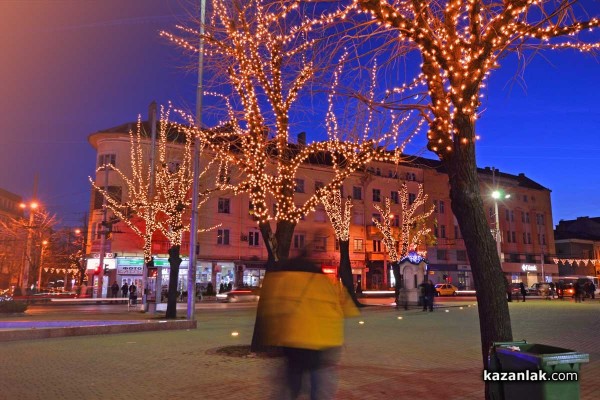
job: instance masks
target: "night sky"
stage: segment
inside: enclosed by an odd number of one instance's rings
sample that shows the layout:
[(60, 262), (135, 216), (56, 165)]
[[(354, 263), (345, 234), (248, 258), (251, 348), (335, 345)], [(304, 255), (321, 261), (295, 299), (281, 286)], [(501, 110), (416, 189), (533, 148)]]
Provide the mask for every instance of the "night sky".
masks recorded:
[[(90, 189), (87, 177), (95, 172), (95, 153), (86, 140), (90, 133), (135, 120), (139, 114), (146, 118), (148, 105), (153, 100), (163, 104), (170, 100), (179, 107), (194, 109), (196, 73), (185, 68), (189, 60), (177, 49), (158, 36), (160, 29), (172, 30), (173, 25), (188, 19), (181, 0), (25, 1), (2, 0), (0, 6), (0, 187), (29, 199), (32, 195), (35, 175), (39, 175), (38, 198), (67, 225), (77, 226), (88, 208)], [(552, 191), (553, 217), (555, 225), (561, 219), (600, 215), (600, 175), (597, 167), (600, 149), (600, 62), (588, 55), (570, 51), (543, 54), (532, 61), (522, 74), (518, 73), (516, 60), (510, 57), (502, 61), (502, 68), (491, 76), (483, 103), (484, 113), (476, 126), (481, 139), (478, 143), (477, 155), (479, 167), (490, 166), (511, 174), (523, 173)], [(414, 141), (407, 151), (435, 159), (433, 153), (423, 152), (424, 139)], [(600, 6), (598, 0), (588, 0), (590, 15), (600, 15)]]

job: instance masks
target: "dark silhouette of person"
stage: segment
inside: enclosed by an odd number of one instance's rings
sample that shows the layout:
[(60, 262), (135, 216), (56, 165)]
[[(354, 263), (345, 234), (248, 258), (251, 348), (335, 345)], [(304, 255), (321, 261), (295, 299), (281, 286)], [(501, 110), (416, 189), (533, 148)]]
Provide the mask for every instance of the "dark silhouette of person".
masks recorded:
[(527, 293), (523, 282), (520, 282), (520, 291), (522, 298), (522, 302), (525, 302), (526, 295)]
[(595, 292), (596, 288), (595, 284), (591, 281), (589, 283), (588, 289), (588, 293), (591, 299), (595, 299)]
[(124, 282), (122, 286), (121, 285), (122, 296), (123, 298), (127, 298), (128, 296), (129, 288), (127, 282)]
[(129, 298), (132, 305), (137, 305), (137, 290), (136, 286), (132, 283), (129, 287)]
[(427, 309), (431, 312), (433, 312), (434, 298), (436, 294), (435, 286), (431, 280), (425, 282), (425, 286), (424, 288), (425, 290), (424, 307), (423, 312)]
[(112, 296), (113, 298), (117, 298), (118, 297), (119, 287), (118, 283), (115, 281), (111, 287)]
[(335, 376), (336, 365), (339, 359), (343, 343), (344, 317), (357, 316), (359, 312), (345, 287), (326, 276), (318, 266), (303, 257), (279, 262), (265, 277), (261, 291), (262, 306), (258, 309), (262, 346), (281, 348), (285, 362), (285, 377), (277, 399), (295, 399), (300, 395), (303, 377), (308, 374), (310, 381), (310, 400), (335, 399), (337, 380)]

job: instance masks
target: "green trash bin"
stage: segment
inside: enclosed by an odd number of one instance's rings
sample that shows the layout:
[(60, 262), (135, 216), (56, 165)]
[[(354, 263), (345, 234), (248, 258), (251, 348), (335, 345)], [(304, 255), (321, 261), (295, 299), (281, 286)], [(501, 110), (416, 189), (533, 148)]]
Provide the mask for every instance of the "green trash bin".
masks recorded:
[[(507, 373), (503, 378), (513, 379), (500, 382), (494, 382), (492, 387), (496, 389), (493, 398), (505, 400), (578, 400), (580, 389), (578, 380), (550, 380), (553, 373), (558, 373), (564, 377), (566, 373), (574, 372), (579, 373), (581, 364), (589, 362), (589, 355), (562, 348), (540, 344), (530, 344), (525, 341), (515, 342), (495, 342), (492, 347), (489, 360), (490, 370), (494, 372)], [(541, 379), (544, 376), (546, 380)]]

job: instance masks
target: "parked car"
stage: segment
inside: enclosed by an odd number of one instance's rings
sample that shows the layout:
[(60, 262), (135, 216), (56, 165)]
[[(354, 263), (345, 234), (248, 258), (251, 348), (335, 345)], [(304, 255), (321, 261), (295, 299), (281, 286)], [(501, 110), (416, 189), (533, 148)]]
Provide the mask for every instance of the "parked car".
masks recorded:
[(548, 283), (538, 282), (533, 284), (527, 289), (527, 293), (530, 295), (544, 295), (544, 296), (549, 294), (550, 287)]
[(452, 284), (446, 283), (435, 284), (436, 295), (439, 296), (454, 296), (457, 294), (458, 288)]
[(558, 297), (562, 298), (565, 297), (574, 297), (575, 293), (574, 283), (562, 283), (562, 287), (558, 287), (557, 291)]

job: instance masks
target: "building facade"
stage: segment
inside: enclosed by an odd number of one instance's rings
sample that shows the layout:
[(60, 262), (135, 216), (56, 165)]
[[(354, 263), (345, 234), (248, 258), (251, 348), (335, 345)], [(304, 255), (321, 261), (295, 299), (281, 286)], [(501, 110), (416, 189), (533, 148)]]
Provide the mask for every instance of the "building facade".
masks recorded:
[[(414, 157), (410, 163), (395, 164), (383, 162), (372, 162), (363, 170), (354, 173), (341, 185), (342, 196), (352, 198), (352, 217), (350, 229), (350, 258), (355, 284), (364, 289), (391, 289), (395, 284), (383, 238), (373, 223), (373, 218), (382, 218), (374, 205), (382, 206), (386, 198), (390, 198), (394, 221), (393, 225), (398, 226), (401, 213), (398, 195), (402, 183), (407, 183), (410, 198), (416, 196), (421, 184), (429, 198), (423, 208), (434, 206), (435, 212), (428, 222), (435, 236), (435, 241), (419, 249), (428, 259), (428, 274), (434, 282), (448, 281), (463, 289), (474, 289), (470, 265), (460, 230), (451, 209), (448, 178), (438, 161)], [(486, 168), (479, 170), (480, 186), (491, 229), (496, 227), (495, 204), (498, 209), (499, 242), (503, 269), (509, 281), (531, 283), (555, 278), (558, 274), (557, 266), (548, 259), (554, 250), (550, 190), (527, 178), (524, 174), (514, 175)], [(203, 286), (210, 282), (217, 288), (222, 284), (260, 286), (265, 272), (267, 252), (253, 215), (248, 195), (222, 191), (214, 194), (200, 209), (200, 228), (219, 225), (217, 229), (199, 234), (198, 241), (197, 284)], [(294, 256), (307, 249), (313, 260), (334, 273), (339, 264), (338, 244), (324, 208), (318, 205), (314, 211), (303, 218), (296, 226), (292, 240), (290, 256)], [(105, 245), (107, 280), (140, 284), (142, 269), (142, 241), (123, 223), (115, 222)], [(89, 140), (97, 153), (98, 166), (109, 163), (124, 171), (129, 168), (130, 152), (129, 130), (136, 125), (132, 123), (91, 134)], [(103, 218), (102, 197), (92, 191), (88, 239), (88, 269), (90, 273), (98, 266)], [(325, 165), (304, 164), (297, 178), (295, 199), (298, 204), (310, 197), (333, 174)], [(127, 201), (126, 187), (114, 171), (98, 170), (94, 178), (97, 185), (104, 186), (120, 201)], [(155, 263), (162, 268), (163, 283), (168, 277), (168, 242), (156, 236), (152, 246)], [(495, 203), (490, 192), (499, 188), (512, 195), (510, 199)], [(179, 284), (182, 289), (187, 285), (187, 257), (183, 257)], [(210, 179), (216, 179), (216, 172), (204, 177), (200, 187), (210, 187)], [(189, 254), (189, 240), (184, 236), (181, 251), (182, 256)], [(176, 158), (177, 148), (174, 144), (172, 151)]]
[(556, 262), (559, 268), (559, 275), (564, 276), (575, 275), (596, 276), (600, 275), (600, 217), (579, 217), (574, 220), (561, 220), (554, 230), (554, 234), (556, 245)]
[[(9, 287), (9, 286), (18, 284), (20, 269), (23, 263), (23, 255), (16, 250), (23, 248), (22, 243), (15, 243), (16, 238), (4, 232), (0, 228), (0, 289)], [(23, 216), (23, 212), (19, 205), (22, 203), (22, 198), (16, 194), (0, 188), (0, 222), (7, 223), (12, 220)]]

